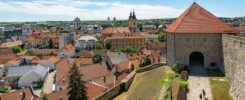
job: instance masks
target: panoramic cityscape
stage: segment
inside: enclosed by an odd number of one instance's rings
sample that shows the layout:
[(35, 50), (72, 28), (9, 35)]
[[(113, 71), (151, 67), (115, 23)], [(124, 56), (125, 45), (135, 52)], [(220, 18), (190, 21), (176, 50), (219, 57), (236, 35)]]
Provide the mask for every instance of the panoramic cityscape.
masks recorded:
[(132, 0), (64, 0), (0, 0), (0, 96), (0, 100), (245, 100), (245, 14), (244, 7), (245, 1), (239, 0), (215, 0), (154, 0), (156, 1)]

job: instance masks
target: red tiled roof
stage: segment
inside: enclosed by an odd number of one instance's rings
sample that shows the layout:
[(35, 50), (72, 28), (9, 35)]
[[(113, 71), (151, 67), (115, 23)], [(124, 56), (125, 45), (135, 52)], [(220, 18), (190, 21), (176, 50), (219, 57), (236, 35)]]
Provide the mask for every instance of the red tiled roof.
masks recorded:
[(34, 92), (32, 91), (31, 87), (25, 87), (25, 88), (12, 92), (6, 93), (2, 95), (0, 95), (0, 100), (22, 100), (22, 96), (20, 96), (20, 94), (25, 95), (25, 100), (38, 100), (38, 96), (32, 93)]
[(162, 49), (166, 47), (166, 42), (151, 42), (153, 43), (150, 43), (147, 45), (147, 49), (154, 50), (158, 49)]
[[(95, 98), (106, 91), (106, 88), (102, 86), (96, 84), (96, 83), (89, 82), (87, 83), (86, 84), (87, 88), (88, 86), (87, 91), (87, 95), (89, 100), (94, 100), (94, 98)], [(68, 96), (67, 94), (69, 90), (67, 89), (63, 89), (65, 90), (62, 90), (55, 92), (47, 94), (48, 99), (51, 100), (60, 100), (60, 97), (62, 97), (62, 100), (68, 100)]]
[(70, 52), (75, 50), (75, 47), (71, 44), (67, 44), (67, 45), (60, 49), (60, 51), (65, 50), (69, 51)]
[[(88, 65), (80, 67), (81, 66), (80, 64), (82, 63), (81, 60), (76, 60), (76, 62), (79, 67), (80, 73), (83, 74), (82, 80), (87, 81), (89, 81), (91, 79), (100, 78), (105, 76), (109, 74), (110, 74), (110, 72), (107, 68), (107, 66), (105, 62), (100, 63), (96, 64)], [(56, 85), (60, 86), (64, 86), (68, 84), (68, 78), (67, 80), (68, 73), (72, 65), (75, 60), (75, 59), (70, 58), (66, 58), (61, 61), (57, 63), (56, 68), (57, 72), (56, 70), (56, 83), (57, 81)]]
[(168, 33), (237, 33), (237, 31), (233, 29), (233, 28), (229, 26), (224, 22), (220, 20), (215, 16), (197, 4), (195, 3), (194, 3), (183, 13), (164, 31)]
[(94, 54), (94, 53), (95, 52), (91, 51), (82, 50), (76, 54), (77, 57), (86, 58), (93, 58)]

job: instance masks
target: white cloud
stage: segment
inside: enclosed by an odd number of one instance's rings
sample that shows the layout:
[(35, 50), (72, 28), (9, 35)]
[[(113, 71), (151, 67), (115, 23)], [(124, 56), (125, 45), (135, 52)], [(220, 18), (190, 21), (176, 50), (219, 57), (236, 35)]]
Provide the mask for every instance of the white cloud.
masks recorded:
[(131, 4), (119, 2), (98, 2), (88, 1), (66, 0), (55, 0), (51, 1), (47, 0), (37, 0), (33, 1), (24, 2), (16, 1), (0, 1), (0, 12), (10, 12), (14, 13), (16, 12), (24, 14), (35, 15), (42, 15), (60, 16), (64, 15), (66, 16), (70, 16), (71, 18), (79, 16), (81, 20), (103, 20), (107, 18), (108, 17), (115, 17), (118, 19), (127, 19), (129, 15), (130, 10), (134, 9), (136, 13), (138, 19), (160, 18), (174, 17), (178, 17), (183, 10), (181, 9), (176, 9), (172, 7), (155, 5), (137, 4)]

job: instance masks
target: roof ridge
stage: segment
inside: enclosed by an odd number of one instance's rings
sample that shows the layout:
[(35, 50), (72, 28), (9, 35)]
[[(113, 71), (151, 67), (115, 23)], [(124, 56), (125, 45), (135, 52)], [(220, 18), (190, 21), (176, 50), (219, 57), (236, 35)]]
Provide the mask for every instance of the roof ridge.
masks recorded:
[[(185, 12), (187, 12), (182, 14), (184, 14), (183, 17), (184, 16), (180, 21), (177, 26), (174, 30), (175, 32), (177, 30), (182, 23), (181, 22), (185, 19), (187, 14), (189, 13), (191, 9), (194, 5), (196, 5), (200, 6), (194, 2)], [(179, 15), (181, 16), (183, 15)], [(176, 18), (176, 20), (177, 20), (177, 19)]]

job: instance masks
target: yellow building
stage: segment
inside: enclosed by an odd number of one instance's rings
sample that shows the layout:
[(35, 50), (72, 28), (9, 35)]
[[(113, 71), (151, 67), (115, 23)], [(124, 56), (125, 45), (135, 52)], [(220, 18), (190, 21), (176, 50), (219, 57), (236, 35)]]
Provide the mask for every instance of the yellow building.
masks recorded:
[(120, 34), (115, 34), (110, 37), (107, 37), (107, 39), (111, 40), (111, 50), (115, 50), (117, 48), (128, 48), (126, 47), (135, 48), (141, 48), (146, 46), (146, 37), (145, 37), (139, 33), (122, 33)]

